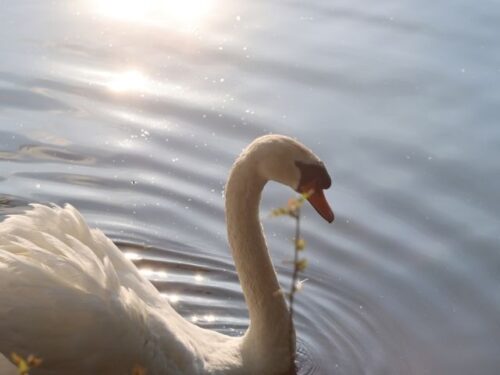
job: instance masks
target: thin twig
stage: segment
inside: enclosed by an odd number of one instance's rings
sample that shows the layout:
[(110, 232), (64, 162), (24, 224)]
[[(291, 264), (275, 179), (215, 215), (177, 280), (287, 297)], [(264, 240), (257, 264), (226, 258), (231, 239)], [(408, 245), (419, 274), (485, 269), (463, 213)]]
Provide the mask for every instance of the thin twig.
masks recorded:
[(295, 340), (293, 319), (294, 313), (294, 298), (297, 287), (296, 288), (299, 272), (299, 268), (298, 264), (299, 256), (299, 250), (298, 245), (300, 238), (300, 207), (297, 207), (293, 215), (296, 225), (295, 229), (294, 248), (294, 266), (290, 290), (288, 297), (289, 297), (289, 311), (290, 315), (289, 328), (289, 337), (290, 335), (289, 347), (291, 355), (291, 364), (293, 369), (295, 365), (296, 352), (295, 347)]
[(289, 200), (287, 207), (282, 207), (272, 210), (271, 216), (291, 216), (295, 221), (294, 253), (293, 266), (293, 271), (290, 289), (288, 294), (289, 312), (289, 341), (290, 363), (290, 370), (289, 374), (296, 374), (295, 359), (296, 361), (296, 339), (293, 322), (294, 314), (294, 301), (295, 293), (299, 290), (298, 286), (299, 273), (307, 267), (307, 260), (299, 257), (299, 252), (305, 249), (305, 243), (300, 234), (300, 208), (312, 193), (312, 191), (300, 195), (300, 197)]

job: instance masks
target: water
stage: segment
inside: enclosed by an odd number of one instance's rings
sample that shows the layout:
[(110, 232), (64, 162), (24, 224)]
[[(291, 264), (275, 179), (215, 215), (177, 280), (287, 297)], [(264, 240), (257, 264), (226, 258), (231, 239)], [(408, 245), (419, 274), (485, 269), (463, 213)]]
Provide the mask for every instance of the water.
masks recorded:
[[(500, 119), (500, 5), (494, 1), (380, 1), (372, 4), (358, 1), (182, 1), (47, 1), (0, 1), (0, 202), (3, 214), (21, 209), (27, 202), (69, 202), (78, 207), (91, 225), (102, 229), (125, 250), (140, 255), (137, 264), (183, 315), (203, 326), (236, 335), (244, 331), (249, 319), (225, 238), (222, 191), (230, 164), (243, 147), (258, 135), (274, 132), (295, 136), (321, 156), (333, 175), (334, 185), (327, 195), (338, 218), (329, 226), (309, 208), (304, 212), (303, 229), (310, 265), (303, 277), (308, 279), (296, 305), (301, 374), (390, 374), (495, 375), (500, 370), (500, 205), (499, 201)], [(272, 208), (282, 204), (291, 192), (273, 184), (266, 190), (261, 214), (281, 283), (288, 286), (293, 222), (265, 217)]]

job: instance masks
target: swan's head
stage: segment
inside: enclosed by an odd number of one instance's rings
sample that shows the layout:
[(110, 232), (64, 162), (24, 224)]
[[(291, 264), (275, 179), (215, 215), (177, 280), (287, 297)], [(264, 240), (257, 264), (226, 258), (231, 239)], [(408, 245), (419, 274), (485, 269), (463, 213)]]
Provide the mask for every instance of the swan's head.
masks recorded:
[(308, 200), (311, 204), (322, 217), (329, 222), (334, 221), (334, 214), (325, 197), (323, 190), (328, 189), (331, 185), (331, 179), (324, 164), (312, 151), (294, 139), (285, 136), (277, 135), (267, 135), (257, 139), (248, 147), (247, 152), (258, 155), (258, 169), (261, 176), (268, 180), (272, 180), (286, 185), (300, 193), (310, 193)]

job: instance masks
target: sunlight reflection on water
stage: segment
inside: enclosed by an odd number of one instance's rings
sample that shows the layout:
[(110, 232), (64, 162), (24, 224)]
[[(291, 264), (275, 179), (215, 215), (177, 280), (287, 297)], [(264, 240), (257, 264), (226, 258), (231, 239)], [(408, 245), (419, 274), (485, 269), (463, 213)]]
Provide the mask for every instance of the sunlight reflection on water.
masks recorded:
[(185, 31), (194, 29), (200, 26), (204, 20), (215, 7), (216, 0), (185, 0), (181, 1), (171, 0), (94, 0), (91, 4), (95, 12), (104, 16), (124, 21), (172, 27)]
[(107, 84), (108, 87), (113, 91), (121, 92), (126, 91), (136, 91), (140, 92), (147, 88), (148, 84), (147, 78), (140, 72), (136, 70), (131, 70), (121, 73), (115, 74)]

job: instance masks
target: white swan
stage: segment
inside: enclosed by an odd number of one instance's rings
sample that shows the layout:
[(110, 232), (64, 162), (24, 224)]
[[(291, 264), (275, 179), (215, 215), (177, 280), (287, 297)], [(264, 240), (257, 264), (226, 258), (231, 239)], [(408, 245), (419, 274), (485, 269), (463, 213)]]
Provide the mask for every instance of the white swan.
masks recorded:
[(225, 190), (228, 237), (250, 315), (250, 326), (243, 337), (231, 337), (198, 327), (181, 317), (110, 240), (99, 230), (89, 228), (77, 210), (68, 204), (64, 208), (34, 204), (29, 212), (9, 217), (0, 224), (0, 350), (7, 358), (13, 351), (24, 356), (34, 354), (44, 359), (42, 366), (31, 374), (70, 375), (130, 375), (132, 367), (139, 365), (147, 369), (147, 375), (185, 374), (282, 374), (289, 370), (291, 354), (289, 347), (289, 315), (284, 297), (276, 291), (280, 288), (266, 245), (259, 220), (259, 204), (262, 189), (268, 180), (278, 181), (298, 191), (315, 190), (309, 200), (321, 215), (331, 223), (334, 217), (322, 191), (330, 186), (330, 178), (322, 162), (308, 149), (293, 139), (277, 135), (268, 135), (257, 139), (246, 148), (233, 165)]

